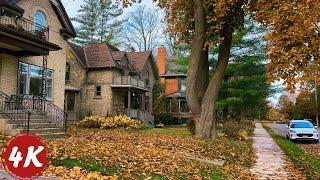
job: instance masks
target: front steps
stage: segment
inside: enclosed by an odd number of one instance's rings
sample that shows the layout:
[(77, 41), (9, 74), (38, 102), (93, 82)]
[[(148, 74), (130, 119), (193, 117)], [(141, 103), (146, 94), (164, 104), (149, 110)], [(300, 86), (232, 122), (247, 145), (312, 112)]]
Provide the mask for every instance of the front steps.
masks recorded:
[[(46, 139), (61, 138), (65, 137), (65, 133), (63, 128), (58, 128), (53, 124), (48, 122), (48, 121), (45, 116), (41, 115), (42, 114), (33, 113), (30, 117), (29, 131), (30, 133), (35, 134), (41, 137)], [(5, 116), (4, 115), (0, 115), (0, 130), (4, 131), (7, 134), (12, 136), (25, 132), (19, 125), (15, 123)]]

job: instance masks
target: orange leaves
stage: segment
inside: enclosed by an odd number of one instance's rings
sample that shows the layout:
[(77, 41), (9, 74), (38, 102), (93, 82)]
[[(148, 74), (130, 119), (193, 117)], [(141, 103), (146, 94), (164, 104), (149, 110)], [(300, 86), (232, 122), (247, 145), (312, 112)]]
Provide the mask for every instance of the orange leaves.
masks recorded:
[[(221, 159), (226, 160), (226, 164), (231, 165), (235, 163), (238, 170), (231, 173), (233, 175), (224, 174), (225, 177), (233, 179), (244, 171), (248, 172), (248, 168), (241, 165), (251, 163), (251, 157), (246, 155), (250, 154), (252, 149), (250, 141), (241, 141), (209, 140), (199, 139), (189, 136), (184, 137), (175, 135), (153, 134), (152, 130), (144, 131), (110, 130), (105, 130), (73, 128), (69, 133), (71, 136), (63, 140), (59, 139), (48, 141), (52, 158), (71, 158), (81, 160), (94, 160), (106, 167), (114, 167), (120, 169), (120, 172), (107, 175), (111, 176), (128, 177), (133, 178), (139, 176), (148, 179), (151, 173), (155, 173), (172, 179), (176, 179), (177, 174), (186, 174), (188, 178), (199, 177), (205, 177), (199, 172), (204, 171), (209, 172), (222, 171), (222, 169), (216, 169), (212, 167), (207, 163), (190, 160), (186, 158), (190, 156), (208, 160)], [(68, 174), (72, 173), (76, 174), (82, 172), (84, 177), (89, 176), (88, 172), (82, 169), (69, 169), (58, 167), (51, 167), (48, 173), (59, 175)], [(249, 176), (246, 172), (242, 177)], [(228, 172), (233, 170), (231, 168)]]
[(272, 61), (268, 66), (269, 78), (273, 80), (277, 78), (284, 79), (288, 89), (293, 90), (297, 88), (296, 84), (303, 82), (303, 86), (298, 87), (308, 89), (312, 88), (310, 82), (315, 77), (315, 72), (319, 70), (320, 62), (320, 53), (319, 49), (320, 45), (320, 29), (317, 24), (320, 18), (319, 14), (320, 8), (320, 1), (315, 0), (303, 1), (279, 0), (259, 0), (252, 3), (253, 8), (256, 12), (256, 17), (258, 21), (269, 27), (269, 31), (265, 38), (267, 41), (268, 58)]

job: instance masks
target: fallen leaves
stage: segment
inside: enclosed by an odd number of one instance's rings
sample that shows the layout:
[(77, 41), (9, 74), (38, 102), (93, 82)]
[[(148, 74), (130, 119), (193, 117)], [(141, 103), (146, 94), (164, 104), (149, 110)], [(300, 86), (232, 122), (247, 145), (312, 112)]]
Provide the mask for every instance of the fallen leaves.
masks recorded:
[[(221, 172), (223, 177), (230, 178), (240, 177), (245, 178), (251, 176), (247, 165), (252, 163), (253, 158), (247, 154), (252, 154), (252, 144), (250, 141), (218, 140), (208, 140), (195, 138), (191, 136), (182, 136), (155, 134), (149, 133), (153, 130), (145, 131), (109, 130), (99, 130), (91, 129), (73, 128), (69, 131), (70, 137), (63, 139), (56, 139), (47, 142), (50, 149), (50, 154), (52, 158), (69, 158), (81, 160), (93, 160), (100, 163), (106, 167), (115, 167), (120, 169), (119, 173), (107, 174), (107, 176), (121, 176), (121, 178), (132, 177), (139, 177), (148, 178), (151, 173), (168, 177), (170, 179), (174, 179), (182, 174), (186, 174), (187, 178), (197, 177), (210, 178), (210, 174), (217, 172)], [(188, 156), (211, 160), (222, 159), (226, 160), (226, 166), (221, 169), (207, 163), (199, 161), (187, 159)], [(87, 176), (89, 174), (83, 170), (75, 169), (63, 169), (64, 173), (60, 173), (59, 168), (57, 170), (53, 167), (51, 175), (61, 176), (65, 174), (78, 175), (82, 173)], [(205, 176), (202, 172), (208, 172)]]

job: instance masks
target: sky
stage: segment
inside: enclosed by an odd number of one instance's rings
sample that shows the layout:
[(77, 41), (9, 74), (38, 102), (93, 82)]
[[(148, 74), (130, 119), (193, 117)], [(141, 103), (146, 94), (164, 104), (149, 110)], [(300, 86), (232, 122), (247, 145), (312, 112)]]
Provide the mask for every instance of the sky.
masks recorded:
[[(67, 12), (71, 19), (73, 17), (77, 14), (77, 11), (81, 8), (79, 7), (83, 4), (83, 0), (62, 0), (62, 4), (63, 3), (65, 8)], [(142, 4), (150, 7), (154, 7), (157, 5), (151, 0), (144, 0), (138, 4)], [(124, 9), (124, 13), (123, 14), (124, 16), (133, 10), (137, 5), (135, 4), (132, 6)]]

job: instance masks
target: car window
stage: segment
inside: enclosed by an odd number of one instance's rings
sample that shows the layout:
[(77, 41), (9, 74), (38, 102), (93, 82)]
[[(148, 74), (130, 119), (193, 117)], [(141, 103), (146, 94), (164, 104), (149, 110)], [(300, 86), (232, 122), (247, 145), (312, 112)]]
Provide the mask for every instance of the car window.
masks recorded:
[(311, 123), (307, 122), (295, 122), (291, 124), (290, 123), (290, 128), (313, 128), (313, 125)]

